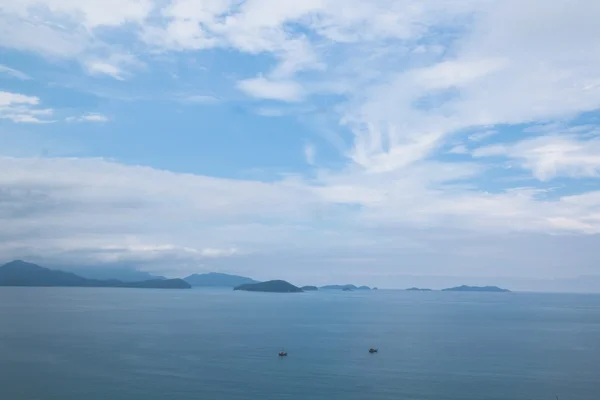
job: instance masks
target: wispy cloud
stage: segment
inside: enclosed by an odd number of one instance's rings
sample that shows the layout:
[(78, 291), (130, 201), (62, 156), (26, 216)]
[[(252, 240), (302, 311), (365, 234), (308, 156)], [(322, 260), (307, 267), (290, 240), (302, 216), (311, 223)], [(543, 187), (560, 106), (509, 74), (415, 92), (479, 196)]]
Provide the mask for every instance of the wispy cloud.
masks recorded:
[[(101, 39), (92, 32), (97, 29), (114, 29), (128, 24), (143, 23), (154, 7), (153, 2), (149, 0), (139, 1), (135, 0), (71, 2), (51, 0), (35, 0), (17, 4), (3, 3), (3, 13), (0, 17), (0, 46), (37, 53), (50, 58), (72, 59), (81, 63), (91, 75), (107, 75), (120, 80), (129, 76), (128, 69), (135, 68), (135, 58), (120, 51), (122, 46), (111, 44)], [(127, 62), (127, 58), (132, 62)]]
[(68, 117), (64, 120), (67, 122), (90, 122), (101, 123), (108, 122), (110, 119), (106, 116), (102, 114), (96, 113), (88, 113), (77, 117)]
[(86, 67), (90, 74), (96, 76), (103, 75), (107, 75), (113, 77), (114, 79), (122, 81), (125, 80), (125, 74), (123, 70), (116, 66), (105, 62), (97, 61), (91, 61), (86, 63)]
[(258, 115), (266, 117), (280, 117), (286, 115), (285, 111), (284, 110), (277, 108), (261, 107), (257, 109), (256, 108), (255, 113)]
[(100, 76), (104, 75), (109, 76), (119, 81), (123, 81), (129, 78), (132, 74), (131, 70), (145, 68), (145, 64), (134, 57), (133, 55), (124, 53), (112, 52), (108, 56), (100, 58), (95, 58), (89, 57), (84, 63), (85, 66), (89, 74), (95, 76)]
[(306, 161), (309, 165), (313, 165), (315, 164), (316, 156), (316, 150), (313, 144), (306, 144), (304, 147), (304, 153)]
[(0, 94), (0, 119), (6, 119), (16, 123), (28, 123), (37, 124), (54, 122), (55, 121), (44, 118), (53, 115), (53, 109), (42, 109), (38, 108), (40, 101), (38, 97), (3, 91)]
[(31, 78), (30, 76), (18, 70), (0, 64), (0, 74), (5, 74), (13, 78), (19, 79), (22, 80), (30, 80)]
[(263, 77), (258, 77), (258, 78), (246, 79), (238, 82), (238, 88), (253, 97), (265, 99), (278, 100), (289, 102), (296, 102), (302, 100), (305, 94), (301, 85), (293, 81), (280, 81), (270, 80)]
[(215, 258), (224, 257), (229, 257), (235, 255), (239, 253), (238, 249), (234, 248), (227, 248), (223, 249), (215, 248), (205, 248), (200, 251), (201, 255), (205, 257)]
[(212, 95), (204, 94), (180, 94), (175, 96), (176, 100), (184, 103), (195, 104), (211, 104), (219, 102), (221, 100), (217, 97)]
[(478, 148), (473, 153), (473, 157), (505, 157), (517, 163), (520, 167), (531, 171), (536, 178), (542, 181), (547, 181), (559, 176), (564, 176), (573, 178), (592, 177), (600, 177), (600, 139), (582, 139), (572, 135), (547, 135), (521, 141), (508, 145), (497, 145)]
[[(509, 247), (522, 259), (530, 260), (544, 252), (518, 246), (529, 235), (552, 233), (600, 234), (600, 193), (594, 192), (549, 199), (539, 190), (524, 188), (493, 194), (469, 190), (443, 190), (445, 184), (461, 177), (472, 176), (473, 172), (444, 164), (406, 171), (390, 180), (370, 174), (359, 177), (346, 174), (322, 175), (316, 182), (285, 179), (270, 183), (225, 179), (189, 174), (179, 174), (141, 166), (129, 166), (99, 159), (0, 158), (0, 185), (3, 195), (0, 210), (5, 217), (0, 229), (0, 249), (6, 257), (33, 254), (85, 263), (121, 260), (164, 263), (168, 260), (170, 266), (193, 265), (203, 258), (215, 259), (246, 254), (237, 249), (247, 249), (257, 254), (272, 254), (273, 250), (288, 252), (297, 251), (297, 242), (313, 255), (336, 253), (359, 259), (392, 254), (402, 254), (407, 235), (412, 238), (411, 254), (424, 245), (427, 254), (439, 254), (446, 259), (444, 269), (456, 268), (449, 263), (450, 258), (458, 260), (454, 252), (464, 248), (466, 241), (477, 244), (479, 254), (491, 254), (478, 241), (486, 238), (497, 246), (500, 236), (518, 233), (519, 240), (503, 242), (504, 254)], [(310, 226), (315, 217), (330, 228), (326, 229)], [(327, 263), (328, 270), (344, 271), (348, 263), (343, 266)], [(356, 263), (367, 276), (374, 271), (363, 269), (372, 263)], [(479, 256), (474, 260), (459, 259), (474, 267), (481, 261)], [(290, 272), (272, 268), (284, 276)], [(462, 227), (458, 232), (451, 229), (458, 224)], [(153, 215), (152, 224), (148, 224), (148, 215)], [(171, 232), (167, 241), (164, 232)]]
[(498, 132), (495, 130), (486, 130), (480, 132), (474, 133), (468, 136), (468, 139), (473, 142), (480, 142), (497, 134)]
[(449, 151), (449, 153), (454, 154), (468, 154), (469, 151), (465, 145), (459, 145), (452, 147)]
[[(529, 246), (546, 233), (575, 235), (589, 245), (600, 231), (600, 197), (594, 187), (576, 183), (580, 178), (595, 179), (600, 174), (597, 116), (600, 103), (600, 30), (596, 29), (600, 8), (590, 6), (590, 0), (519, 1), (356, 1), (246, 1), (128, 0), (82, 1), (34, 0), (25, 3), (7, 2), (0, 17), (0, 46), (60, 60), (78, 61), (91, 76), (115, 78), (120, 88), (137, 88), (130, 80), (147, 62), (149, 74), (161, 69), (156, 57), (187, 57), (222, 56), (241, 63), (222, 92), (187, 82), (184, 67), (175, 82), (186, 94), (175, 100), (199, 105), (213, 102), (213, 96), (226, 100), (233, 93), (248, 100), (257, 99), (251, 108), (264, 116), (294, 115), (313, 133), (328, 131), (337, 150), (336, 167), (328, 171), (315, 166), (315, 149), (296, 136), (292, 153), (303, 154), (310, 167), (276, 171), (288, 177), (267, 183), (178, 174), (96, 160), (3, 160), (3, 168), (36, 190), (20, 192), (5, 180), (16, 199), (12, 204), (32, 204), (39, 212), (31, 217), (42, 232), (48, 248), (65, 249), (71, 244), (81, 226), (98, 228), (103, 233), (76, 246), (93, 250), (125, 237), (133, 230), (143, 246), (173, 245), (172, 254), (184, 259), (212, 250), (258, 248), (267, 253), (299, 242), (310, 250), (340, 246), (363, 260), (370, 249), (392, 254), (399, 237), (419, 237), (419, 245), (449, 255), (457, 248), (467, 248), (483, 235), (503, 235), (516, 255), (522, 250), (537, 257), (544, 252)], [(53, 110), (41, 108), (37, 97), (2, 91), (0, 117), (16, 122), (45, 122)], [(559, 177), (565, 192), (546, 192), (544, 183)], [(580, 130), (573, 123), (587, 113), (596, 115), (587, 122), (593, 129)], [(490, 162), (505, 167), (497, 181), (485, 168)], [(538, 187), (515, 187), (514, 176), (524, 177)], [(71, 121), (104, 122), (104, 116), (72, 117)], [(58, 238), (50, 235), (61, 222), (68, 225)], [(535, 30), (527, 23), (516, 23), (508, 29), (506, 21), (535, 21)], [(440, 154), (449, 149), (450, 154), (472, 154), (474, 159)], [(331, 154), (319, 147), (319, 163)], [(26, 231), (26, 225), (15, 217), (14, 226)], [(288, 119), (260, 121), (264, 123), (288, 123)], [(327, 111), (318, 113), (299, 110), (305, 107)], [(482, 257), (476, 256), (470, 265), (479, 264)], [(494, 239), (487, 246), (494, 253)], [(148, 225), (147, 214), (156, 218)]]

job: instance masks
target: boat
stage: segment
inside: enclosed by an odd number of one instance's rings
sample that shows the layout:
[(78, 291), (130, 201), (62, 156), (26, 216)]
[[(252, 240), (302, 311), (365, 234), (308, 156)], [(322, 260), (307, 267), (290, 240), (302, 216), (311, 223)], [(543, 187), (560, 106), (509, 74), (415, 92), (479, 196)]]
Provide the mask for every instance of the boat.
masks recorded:
[(370, 348), (369, 351), (369, 353), (377, 353), (378, 351), (378, 349), (374, 348)]
[(283, 351), (281, 351), (278, 353), (279, 357), (284, 357), (288, 355), (287, 352)]

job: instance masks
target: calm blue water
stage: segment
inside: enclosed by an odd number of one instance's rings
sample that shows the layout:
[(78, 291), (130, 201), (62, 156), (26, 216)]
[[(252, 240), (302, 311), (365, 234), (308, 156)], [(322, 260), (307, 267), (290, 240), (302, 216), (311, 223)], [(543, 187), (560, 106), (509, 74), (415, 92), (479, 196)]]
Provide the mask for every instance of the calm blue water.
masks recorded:
[[(28, 288), (0, 288), (0, 399), (112, 400), (125, 399), (223, 399), (351, 400), (356, 399), (539, 400), (584, 400), (600, 399), (600, 296), (588, 295), (461, 293), (417, 293), (397, 291), (266, 294), (213, 290), (172, 291), (128, 289)], [(290, 353), (288, 358), (276, 357), (282, 347)], [(380, 353), (371, 355), (367, 352), (370, 346), (379, 347)]]

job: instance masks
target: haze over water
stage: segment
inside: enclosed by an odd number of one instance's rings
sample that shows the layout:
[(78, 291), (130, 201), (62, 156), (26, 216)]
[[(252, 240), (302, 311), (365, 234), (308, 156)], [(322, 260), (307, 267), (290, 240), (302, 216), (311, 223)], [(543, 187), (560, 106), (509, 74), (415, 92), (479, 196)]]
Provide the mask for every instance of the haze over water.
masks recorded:
[[(399, 291), (347, 292), (322, 292), (283, 295), (195, 289), (185, 291), (67, 288), (0, 288), (0, 341), (1, 399), (55, 400), (254, 399), (305, 399), (510, 400), (579, 400), (595, 399), (600, 395), (600, 295), (502, 293), (416, 293)], [(278, 359), (277, 352), (283, 348), (290, 356)], [(366, 352), (371, 345), (380, 349), (378, 355)]]

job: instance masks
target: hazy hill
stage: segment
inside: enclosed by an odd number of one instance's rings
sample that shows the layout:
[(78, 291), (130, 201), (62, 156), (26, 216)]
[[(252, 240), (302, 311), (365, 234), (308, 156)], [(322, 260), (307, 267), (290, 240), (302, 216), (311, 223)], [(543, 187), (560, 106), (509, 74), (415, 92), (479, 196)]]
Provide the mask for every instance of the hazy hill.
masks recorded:
[(58, 268), (61, 270), (73, 273), (82, 277), (90, 279), (107, 280), (116, 279), (125, 282), (135, 282), (160, 279), (166, 279), (165, 277), (153, 275), (144, 271), (140, 271), (130, 267), (124, 267), (102, 266), (97, 267), (93, 266), (89, 267), (74, 267), (69, 266)]
[(257, 283), (259, 282), (250, 278), (241, 276), (211, 272), (212, 273), (198, 274), (193, 274), (183, 279), (192, 286), (197, 287), (235, 287), (240, 285)]
[(35, 264), (25, 262), (20, 260), (16, 260), (8, 263), (0, 267), (0, 286), (37, 286), (52, 287), (56, 286), (61, 287), (112, 287), (135, 288), (150, 288), (183, 289), (190, 288), (189, 284), (183, 280), (179, 279), (159, 279), (136, 282), (123, 282), (115, 279), (109, 280), (104, 280), (88, 279), (69, 272), (48, 269)]

